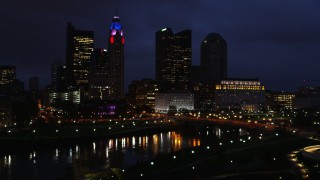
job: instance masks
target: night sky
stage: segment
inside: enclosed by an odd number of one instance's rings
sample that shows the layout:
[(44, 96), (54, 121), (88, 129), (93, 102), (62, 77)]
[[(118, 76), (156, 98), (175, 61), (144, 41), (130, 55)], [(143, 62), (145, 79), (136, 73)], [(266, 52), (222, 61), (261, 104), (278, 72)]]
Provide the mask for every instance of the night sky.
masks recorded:
[[(199, 65), (200, 59), (200, 44), (207, 34), (214, 32), (220, 33), (226, 40), (228, 44), (228, 77), (247, 78), (259, 78), (267, 89), (278, 90), (294, 91), (299, 87), (305, 85), (320, 85), (320, 10), (320, 0), (312, 0), (200, 0), (128, 0), (124, 1), (98, 0), (28, 0), (7, 0), (0, 3), (0, 20), (2, 24), (0, 30), (0, 65), (15, 65), (17, 69), (17, 78), (26, 82), (30, 76), (39, 76), (41, 88), (50, 83), (50, 66), (55, 61), (65, 62), (66, 34), (67, 22), (72, 22), (76, 29), (85, 30), (93, 30), (95, 34), (95, 48), (107, 47), (108, 28), (118, 7), (120, 19), (124, 29), (125, 41), (125, 73), (126, 85), (133, 80), (139, 80), (143, 78), (155, 78), (155, 32), (165, 27), (171, 27), (174, 33), (187, 29), (192, 29), (193, 56), (192, 61), (193, 65)], [(26, 89), (29, 84), (25, 83)]]

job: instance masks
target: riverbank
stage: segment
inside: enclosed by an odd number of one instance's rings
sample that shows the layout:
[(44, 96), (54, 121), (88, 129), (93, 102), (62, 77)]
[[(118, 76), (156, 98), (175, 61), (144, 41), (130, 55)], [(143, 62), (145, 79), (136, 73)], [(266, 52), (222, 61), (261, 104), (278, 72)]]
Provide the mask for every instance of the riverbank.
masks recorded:
[(263, 179), (290, 179), (294, 178), (294, 174), (289, 172), (291, 172), (291, 167), (286, 157), (286, 154), (293, 149), (301, 148), (305, 146), (314, 144), (317, 142), (296, 136), (288, 136), (279, 138), (275, 137), (262, 141), (253, 141), (245, 145), (241, 144), (227, 147), (222, 146), (210, 147), (199, 147), (182, 151), (164, 156), (153, 161), (142, 164), (138, 166), (129, 168), (124, 174), (127, 179), (143, 178), (147, 179), (152, 177), (152, 179), (195, 179), (199, 178), (204, 179), (226, 179), (231, 178), (240, 179), (257, 178), (263, 175)]
[(172, 123), (162, 124), (151, 124), (145, 125), (137, 123), (133, 126), (124, 125), (119, 123), (120, 124), (116, 126), (96, 125), (78, 125), (80, 124), (73, 125), (53, 127), (35, 127), (8, 129), (4, 132), (2, 131), (0, 134), (0, 143), (2, 148), (10, 148), (19, 146), (34, 145), (47, 145), (59, 143), (78, 142), (87, 141), (97, 139), (97, 140), (102, 139), (118, 137), (137, 135), (146, 135), (154, 133), (173, 131), (179, 129), (180, 127)]

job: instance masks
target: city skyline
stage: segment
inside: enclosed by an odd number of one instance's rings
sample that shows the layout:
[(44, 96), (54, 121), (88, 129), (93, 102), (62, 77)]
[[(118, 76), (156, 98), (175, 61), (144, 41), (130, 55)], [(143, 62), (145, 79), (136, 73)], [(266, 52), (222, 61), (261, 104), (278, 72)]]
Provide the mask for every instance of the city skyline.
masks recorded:
[[(107, 48), (110, 21), (115, 14), (118, 6), (120, 19), (124, 27), (126, 36), (125, 57), (125, 86), (126, 90), (130, 81), (148, 78), (155, 78), (155, 32), (166, 27), (171, 27), (175, 33), (185, 29), (192, 29), (192, 65), (200, 65), (200, 44), (209, 33), (220, 33), (228, 43), (228, 77), (251, 78), (258, 78), (270, 90), (295, 90), (302, 85), (319, 85), (317, 68), (320, 64), (319, 59), (320, 55), (317, 51), (320, 47), (319, 13), (317, 9), (319, 2), (313, 1), (309, 3), (294, 1), (288, 3), (275, 1), (242, 3), (234, 1), (228, 2), (185, 1), (179, 2), (164, 1), (146, 2), (142, 1), (134, 2), (106, 2), (92, 3), (83, 1), (71, 1), (61, 4), (44, 4), (39, 1), (27, 2), (14, 1), (6, 3), (1, 9), (2, 15), (0, 19), (8, 24), (1, 30), (2, 38), (2, 43), (0, 52), (2, 56), (1, 64), (16, 66), (17, 72), (17, 78), (25, 82), (25, 88), (30, 77), (38, 76), (42, 88), (50, 83), (50, 73), (51, 64), (55, 61), (65, 62), (66, 47), (65, 43), (67, 22), (72, 22), (77, 29), (95, 31), (95, 48)], [(175, 10), (179, 7), (179, 12)], [(23, 29), (21, 33), (18, 29)]]

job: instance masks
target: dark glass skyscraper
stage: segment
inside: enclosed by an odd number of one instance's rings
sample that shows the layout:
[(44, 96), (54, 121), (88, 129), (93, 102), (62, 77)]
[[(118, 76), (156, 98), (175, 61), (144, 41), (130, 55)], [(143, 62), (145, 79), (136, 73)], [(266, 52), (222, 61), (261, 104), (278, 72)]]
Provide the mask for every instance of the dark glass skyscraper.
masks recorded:
[(91, 54), (93, 50), (94, 44), (94, 31), (89, 31), (77, 30), (68, 22), (67, 31), (67, 41), (66, 60), (66, 64), (68, 73), (67, 74), (68, 86), (81, 87), (89, 88), (88, 87), (89, 70)]
[(66, 91), (67, 89), (67, 69), (65, 65), (61, 62), (57, 61), (58, 62), (54, 62), (51, 66), (51, 90), (55, 92), (59, 92)]
[(109, 98), (111, 93), (110, 82), (110, 75), (111, 77), (110, 70), (110, 65), (107, 59), (108, 54), (106, 49), (99, 48), (95, 48), (92, 54), (91, 59), (89, 85), (90, 83), (89, 91), (90, 99), (101, 100), (105, 100)]
[(118, 16), (114, 16), (110, 28), (108, 43), (108, 62), (110, 63), (111, 75), (111, 82), (110, 87), (111, 85), (110, 98), (113, 99), (123, 99), (124, 97), (124, 36), (122, 26), (120, 22), (120, 20)]
[(192, 55), (191, 44), (191, 30), (187, 30), (174, 34), (170, 28), (164, 28), (156, 33), (156, 79), (160, 84), (160, 91), (175, 90), (189, 90), (189, 86), (191, 69), (191, 59)]
[(202, 70), (205, 75), (204, 77), (205, 77), (204, 81), (207, 82), (215, 84), (219, 82), (223, 79), (227, 78), (227, 44), (223, 37), (220, 34), (216, 33), (212, 33), (207, 35), (207, 36), (203, 41), (201, 45), (201, 59), (200, 61)]

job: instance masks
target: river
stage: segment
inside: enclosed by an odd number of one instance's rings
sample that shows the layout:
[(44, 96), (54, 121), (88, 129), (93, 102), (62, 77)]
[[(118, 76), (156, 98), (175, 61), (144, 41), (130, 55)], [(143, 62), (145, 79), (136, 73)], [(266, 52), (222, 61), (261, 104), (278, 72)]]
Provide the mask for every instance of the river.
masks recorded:
[(83, 179), (84, 175), (90, 172), (116, 167), (124, 169), (127, 167), (154, 159), (158, 154), (169, 153), (177, 151), (186, 148), (204, 145), (212, 145), (219, 142), (228, 141), (232, 138), (237, 138), (226, 134), (233, 131), (238, 137), (248, 135), (244, 130), (238, 129), (233, 129), (223, 130), (215, 127), (211, 127), (200, 133), (190, 133), (174, 131), (146, 135), (134, 136), (129, 136), (99, 140), (87, 140), (82, 142), (62, 144), (53, 144), (49, 146), (30, 146), (2, 152), (0, 149), (0, 179)]

